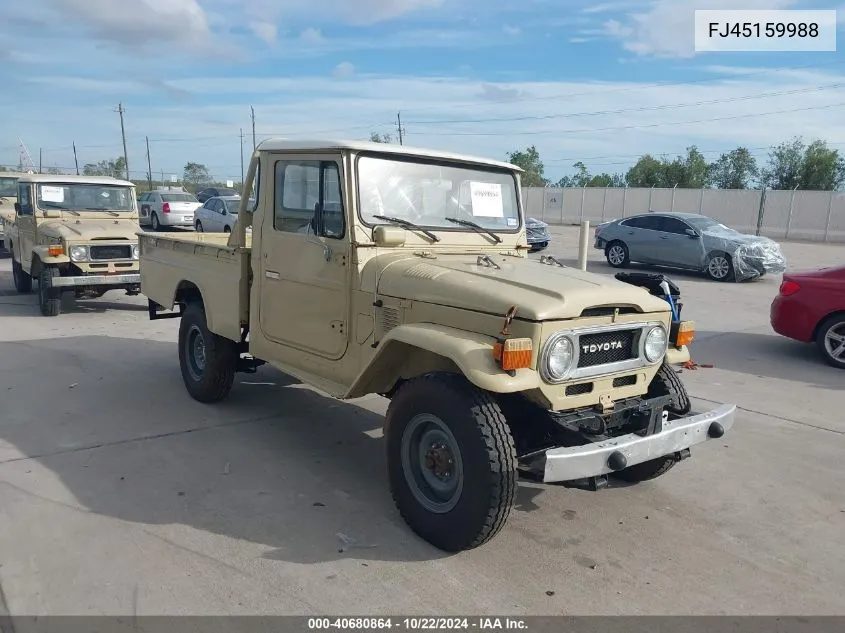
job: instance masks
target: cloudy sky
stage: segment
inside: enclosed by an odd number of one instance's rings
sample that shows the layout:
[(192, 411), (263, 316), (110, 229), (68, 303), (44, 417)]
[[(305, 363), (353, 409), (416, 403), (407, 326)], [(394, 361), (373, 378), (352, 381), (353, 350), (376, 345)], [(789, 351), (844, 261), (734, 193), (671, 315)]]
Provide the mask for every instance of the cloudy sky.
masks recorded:
[[(257, 140), (271, 136), (366, 139), (371, 132), (396, 134), (396, 115), (400, 111), (408, 144), (504, 158), (507, 152), (535, 144), (545, 162), (547, 176), (556, 180), (582, 159), (592, 171), (625, 171), (643, 152), (674, 155), (695, 143), (709, 159), (742, 143), (764, 157), (768, 146), (795, 135), (823, 139), (845, 151), (845, 53), (840, 52), (694, 53), (694, 8), (737, 8), (736, 0), (30, 0), (7, 4), (0, 26), (0, 164), (18, 165), (18, 138), (25, 143), (37, 168), (40, 149), (45, 167), (74, 168), (72, 145), (75, 141), (81, 165), (122, 154), (118, 102), (124, 103), (130, 168), (134, 178), (146, 172), (145, 136), (149, 136), (153, 172), (180, 173), (186, 161), (202, 162), (220, 179), (240, 179), (240, 128), (247, 157), (252, 145), (250, 106), (254, 106)], [(742, 8), (839, 8), (841, 41), (845, 4), (828, 0), (742, 0)]]

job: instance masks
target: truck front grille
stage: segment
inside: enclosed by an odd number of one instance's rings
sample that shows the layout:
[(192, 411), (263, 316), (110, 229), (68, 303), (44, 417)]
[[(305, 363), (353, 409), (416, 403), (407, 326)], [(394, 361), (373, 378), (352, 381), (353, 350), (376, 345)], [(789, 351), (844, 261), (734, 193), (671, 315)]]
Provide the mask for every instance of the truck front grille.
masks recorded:
[(91, 260), (131, 259), (131, 245), (93, 245), (89, 248)]
[(579, 348), (578, 363), (578, 368), (592, 367), (630, 360), (638, 357), (640, 329), (632, 329), (607, 332), (602, 332), (590, 334), (585, 334), (579, 337), (578, 344)]

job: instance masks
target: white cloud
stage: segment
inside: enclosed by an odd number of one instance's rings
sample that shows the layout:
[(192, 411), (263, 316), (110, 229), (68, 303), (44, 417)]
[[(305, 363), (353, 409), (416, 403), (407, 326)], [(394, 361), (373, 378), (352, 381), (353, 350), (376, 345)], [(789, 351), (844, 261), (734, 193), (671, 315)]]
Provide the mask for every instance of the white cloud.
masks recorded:
[(505, 34), (511, 36), (520, 35), (522, 31), (518, 26), (504, 25), (502, 29)]
[(300, 33), (299, 39), (303, 42), (309, 44), (320, 44), (324, 42), (324, 39), (320, 30), (315, 28), (308, 28)]
[[(368, 138), (370, 132), (393, 132), (396, 112), (401, 110), (408, 144), (455, 150), (497, 158), (512, 150), (535, 144), (543, 157), (550, 178), (557, 179), (579, 158), (593, 171), (625, 171), (641, 152), (682, 154), (688, 145), (697, 144), (709, 160), (741, 144), (753, 148), (766, 147), (797, 135), (845, 144), (845, 124), (841, 107), (819, 108), (843, 102), (840, 90), (810, 91), (758, 99), (739, 99), (748, 95), (804, 89), (845, 81), (845, 76), (818, 69), (740, 76), (714, 75), (711, 82), (659, 86), (629, 82), (568, 81), (487, 83), (460, 77), (427, 77), (364, 75), (357, 81), (338, 81), (336, 77), (221, 77), (212, 84), (204, 76), (170, 81), (171, 85), (194, 95), (188, 106), (144, 107), (125, 96), (130, 165), (144, 165), (144, 135), (150, 136), (154, 171), (177, 172), (189, 159), (204, 162), (222, 179), (240, 176), (239, 128), (249, 129), (249, 104), (255, 104), (257, 136)], [(125, 86), (117, 84), (108, 95), (108, 82), (89, 83), (64, 77), (62, 103), (36, 97), (24, 112), (18, 104), (0, 104), (0, 138), (22, 136), (28, 145), (44, 148), (46, 165), (73, 166), (71, 142), (76, 141), (83, 163), (121, 154), (119, 120), (111, 110)], [(94, 91), (98, 106), (78, 104), (81, 90)], [(209, 89), (226, 98), (235, 105), (210, 103)], [(0, 153), (0, 163), (16, 163), (15, 149)], [(33, 87), (47, 95), (56, 93), (53, 86)], [(680, 108), (666, 108), (667, 104), (699, 104)], [(473, 123), (466, 120), (505, 119)]]
[(623, 0), (615, 2), (606, 2), (588, 6), (582, 9), (580, 13), (589, 14), (593, 14), (613, 12), (624, 10), (627, 11), (638, 8), (646, 4), (646, 2), (634, 0)]
[(250, 27), (255, 35), (269, 44), (275, 43), (277, 36), (277, 26), (268, 22), (251, 22)]
[(344, 78), (352, 76), (355, 72), (355, 66), (349, 62), (345, 61), (337, 65), (333, 71), (333, 76), (340, 78)]
[[(695, 39), (694, 30), (696, 9), (703, 9), (702, 0), (652, 0), (650, 7), (647, 11), (632, 13), (622, 21), (614, 19), (606, 21), (604, 25), (606, 35), (621, 41), (625, 49), (638, 55), (665, 58), (692, 58), (695, 54)], [(741, 8), (750, 10), (757, 9), (784, 9), (796, 4), (796, 0), (743, 0)], [(737, 8), (737, 0), (708, 0), (705, 7), (712, 10)]]

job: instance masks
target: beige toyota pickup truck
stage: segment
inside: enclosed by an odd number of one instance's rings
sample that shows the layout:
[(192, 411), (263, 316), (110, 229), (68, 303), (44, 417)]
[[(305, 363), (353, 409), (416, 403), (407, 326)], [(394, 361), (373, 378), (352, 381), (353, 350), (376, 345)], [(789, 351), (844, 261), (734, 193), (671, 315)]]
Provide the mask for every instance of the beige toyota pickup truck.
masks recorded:
[(178, 352), (185, 389), (196, 400), (210, 404), (228, 395), (236, 372), (251, 372), (265, 362), (337, 398), (348, 399), (375, 393), (390, 399), (384, 429), (390, 488), (402, 516), (417, 534), (443, 550), (456, 551), (478, 546), (493, 537), (507, 521), (520, 474), (547, 482), (578, 482), (595, 490), (607, 484), (608, 475), (638, 483), (664, 474), (697, 444), (722, 436), (734, 425), (734, 404), (696, 413), (673, 365), (688, 360), (694, 325), (681, 320), (670, 303), (644, 287), (572, 268), (551, 257), (530, 258), (520, 193), (520, 170), (513, 165), (469, 156), (371, 143), (267, 140), (252, 155), (238, 221), (232, 234), (140, 234), (142, 293), (148, 297), (150, 318), (180, 317)]
[(77, 298), (102, 296), (108, 290), (121, 289), (132, 295), (140, 292), (139, 251), (136, 234), (140, 230), (133, 183), (108, 177), (33, 174), (19, 176), (17, 183), (17, 200), (14, 204), (14, 215), (6, 217), (6, 247), (12, 255), (12, 271), (15, 288), (20, 294), (32, 291), (33, 280), (37, 280), (40, 310), (44, 316), (57, 316), (61, 310), (62, 292), (72, 291)]

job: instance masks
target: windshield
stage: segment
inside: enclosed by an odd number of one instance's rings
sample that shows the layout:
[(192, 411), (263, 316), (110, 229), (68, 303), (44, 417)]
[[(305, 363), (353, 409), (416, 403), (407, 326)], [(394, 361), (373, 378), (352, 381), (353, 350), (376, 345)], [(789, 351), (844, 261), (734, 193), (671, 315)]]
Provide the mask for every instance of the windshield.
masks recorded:
[[(231, 214), (238, 214), (239, 208), (241, 202), (239, 198), (235, 200), (224, 200), (227, 210)], [(251, 198), (249, 201), (250, 206), (254, 202)]]
[(49, 184), (39, 184), (37, 188), (37, 203), (39, 208), (46, 209), (86, 210), (99, 211), (134, 211), (134, 198), (130, 187), (117, 185), (101, 185), (85, 183), (51, 183)]
[(731, 230), (726, 226), (708, 217), (693, 217), (684, 219), (696, 229), (703, 232), (717, 228), (724, 230)]
[(430, 228), (472, 231), (446, 219), (451, 218), (475, 223), (486, 229), (503, 232), (517, 232), (520, 223), (515, 180), (511, 171), (450, 166), (391, 157), (361, 156), (358, 160), (359, 200), (362, 220), (369, 225), (381, 224), (386, 221), (373, 217), (379, 215), (393, 217)]
[(197, 203), (198, 205), (198, 201), (194, 196), (190, 194), (178, 193), (172, 194), (161, 194), (162, 200), (165, 202), (184, 202)]
[(17, 197), (17, 178), (0, 177), (0, 197)]

